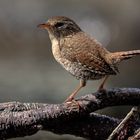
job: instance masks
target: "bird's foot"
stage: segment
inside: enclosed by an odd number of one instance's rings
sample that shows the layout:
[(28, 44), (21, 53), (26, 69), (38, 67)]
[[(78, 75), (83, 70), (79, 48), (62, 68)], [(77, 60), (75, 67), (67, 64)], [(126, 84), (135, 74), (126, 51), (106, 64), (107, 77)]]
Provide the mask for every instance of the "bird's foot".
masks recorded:
[(104, 88), (100, 88), (96, 91), (98, 92), (105, 93), (106, 91), (106, 89)]
[(64, 103), (71, 102), (72, 102), (73, 99), (74, 101), (74, 98), (70, 96), (64, 101)]
[(67, 106), (67, 107), (71, 109), (71, 110), (76, 109), (80, 110), (81, 106), (78, 101), (77, 101), (73, 98), (71, 99), (69, 98), (64, 101), (64, 102)]

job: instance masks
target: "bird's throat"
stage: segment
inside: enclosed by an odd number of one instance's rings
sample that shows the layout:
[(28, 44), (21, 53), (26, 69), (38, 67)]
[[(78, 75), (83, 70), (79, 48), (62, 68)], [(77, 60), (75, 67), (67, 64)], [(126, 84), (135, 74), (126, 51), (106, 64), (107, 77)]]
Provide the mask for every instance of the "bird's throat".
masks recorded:
[(59, 40), (52, 35), (49, 35), (52, 45), (52, 51), (53, 55), (57, 62), (58, 61), (59, 63), (61, 56), (60, 48), (59, 44)]

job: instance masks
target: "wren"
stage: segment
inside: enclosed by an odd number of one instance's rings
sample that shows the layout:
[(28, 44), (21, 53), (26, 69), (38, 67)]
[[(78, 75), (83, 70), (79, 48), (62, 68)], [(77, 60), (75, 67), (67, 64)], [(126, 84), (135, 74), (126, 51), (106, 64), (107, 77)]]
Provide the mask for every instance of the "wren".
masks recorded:
[(92, 38), (83, 31), (82, 30), (74, 21), (67, 17), (60, 16), (56, 16), (49, 19), (46, 23), (40, 24), (37, 26), (39, 27), (47, 30), (52, 44), (52, 51), (53, 55), (57, 62), (58, 62), (69, 72), (78, 79), (80, 80), (80, 84), (76, 89), (65, 101), (65, 102), (69, 102), (73, 100), (75, 96), (82, 87), (86, 86), (87, 79), (88, 80), (94, 80), (104, 78), (103, 82), (101, 84), (98, 89), (98, 90), (102, 90), (106, 81), (110, 74), (111, 75), (115, 75), (119, 72), (118, 68), (118, 64), (123, 60), (125, 60), (140, 54), (140, 50), (125, 51), (119, 52), (111, 52), (104, 48), (101, 43), (99, 43), (96, 39)]

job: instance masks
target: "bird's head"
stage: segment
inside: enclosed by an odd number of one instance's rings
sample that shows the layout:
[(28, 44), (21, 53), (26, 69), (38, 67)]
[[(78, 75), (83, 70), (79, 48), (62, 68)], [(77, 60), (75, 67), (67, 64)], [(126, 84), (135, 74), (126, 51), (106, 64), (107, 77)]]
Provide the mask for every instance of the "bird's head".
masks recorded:
[(56, 16), (58, 17), (53, 17), (51, 18), (46, 22), (42, 24), (39, 24), (38, 27), (48, 30), (49, 35), (53, 36), (54, 37), (59, 39), (60, 38), (65, 37), (69, 35), (71, 35), (77, 33), (81, 31), (80, 27), (72, 20), (66, 17), (62, 16)]

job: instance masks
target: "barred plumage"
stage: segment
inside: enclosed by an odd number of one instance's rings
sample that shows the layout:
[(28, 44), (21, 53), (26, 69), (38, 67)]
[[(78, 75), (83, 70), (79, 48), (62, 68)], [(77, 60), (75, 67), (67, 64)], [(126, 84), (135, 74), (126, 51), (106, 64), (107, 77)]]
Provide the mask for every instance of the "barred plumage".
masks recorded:
[(81, 28), (72, 20), (66, 17), (58, 16), (59, 17), (54, 17), (48, 20), (48, 22), (47, 22), (38, 26), (47, 29), (52, 43), (52, 51), (55, 58), (57, 62), (58, 62), (68, 71), (74, 76), (78, 79), (80, 79), (80, 86), (67, 98), (66, 102), (71, 101), (80, 89), (86, 85), (86, 81), (89, 80), (101, 79), (101, 78), (105, 77), (105, 79), (102, 83), (99, 88), (99, 90), (103, 89), (104, 84), (106, 81), (108, 76), (111, 75), (116, 75), (118, 72), (118, 63), (119, 63), (123, 60), (128, 59), (136, 55), (140, 55), (140, 50), (117, 52), (112, 53), (110, 52), (106, 49), (95, 39), (93, 39), (81, 30)]

